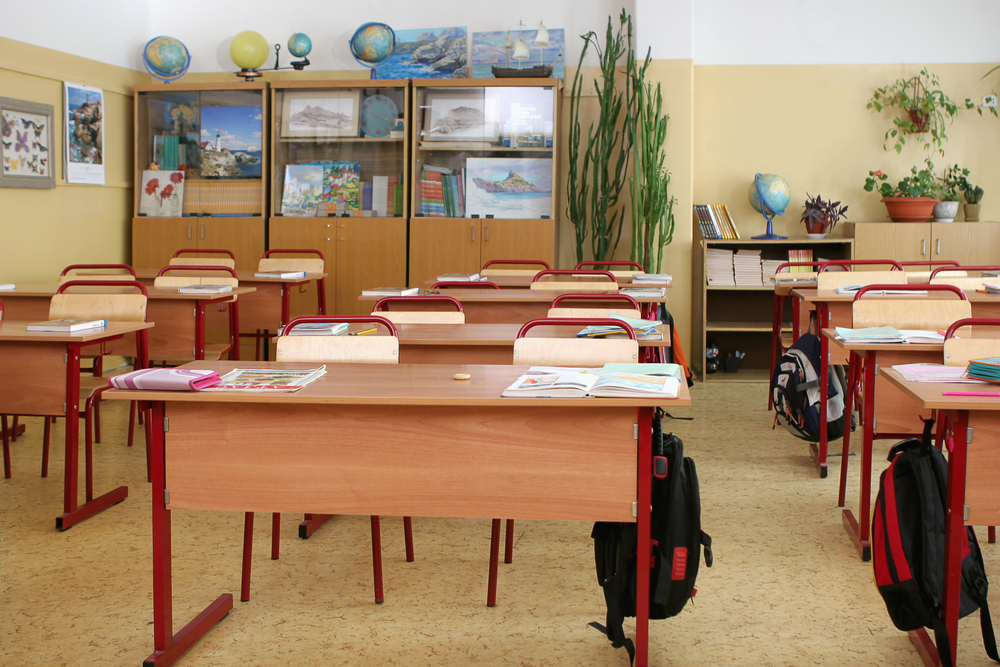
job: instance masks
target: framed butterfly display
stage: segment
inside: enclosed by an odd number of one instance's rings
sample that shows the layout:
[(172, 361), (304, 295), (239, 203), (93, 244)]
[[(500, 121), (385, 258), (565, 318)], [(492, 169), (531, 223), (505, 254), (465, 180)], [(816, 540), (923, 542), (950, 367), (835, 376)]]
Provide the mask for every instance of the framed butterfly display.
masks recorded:
[(0, 132), (2, 136), (0, 176), (0, 187), (55, 189), (52, 142), (53, 106), (39, 103), (0, 97)]

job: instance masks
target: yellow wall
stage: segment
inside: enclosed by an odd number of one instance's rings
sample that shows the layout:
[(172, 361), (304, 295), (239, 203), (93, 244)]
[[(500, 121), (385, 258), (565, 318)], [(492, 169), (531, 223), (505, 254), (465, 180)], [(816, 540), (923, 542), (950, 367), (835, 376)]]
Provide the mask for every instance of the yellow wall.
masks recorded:
[[(5, 97), (53, 105), (54, 110), (52, 162), (56, 170), (56, 188), (47, 190), (0, 188), (0, 281), (20, 283), (52, 282), (66, 265), (83, 262), (117, 263), (127, 261), (129, 256), (129, 225), (132, 207), (132, 86), (148, 79), (145, 74), (0, 37), (0, 90)], [(63, 81), (103, 88), (105, 98), (105, 123), (106, 186), (67, 184), (63, 177)]]

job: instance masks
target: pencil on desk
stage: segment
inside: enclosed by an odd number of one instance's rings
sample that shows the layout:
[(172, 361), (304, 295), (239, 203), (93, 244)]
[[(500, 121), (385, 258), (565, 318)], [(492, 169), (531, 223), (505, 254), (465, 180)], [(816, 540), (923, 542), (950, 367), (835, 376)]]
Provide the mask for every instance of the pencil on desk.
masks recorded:
[(371, 328), (353, 332), (351, 332), (347, 335), (353, 335), (351, 336), (360, 335), (364, 335), (377, 332), (377, 328)]

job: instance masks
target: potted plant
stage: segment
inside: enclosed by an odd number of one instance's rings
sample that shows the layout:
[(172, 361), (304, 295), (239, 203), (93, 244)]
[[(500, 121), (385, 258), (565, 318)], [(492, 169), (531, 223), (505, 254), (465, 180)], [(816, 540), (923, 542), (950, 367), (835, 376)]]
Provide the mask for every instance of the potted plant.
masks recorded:
[[(934, 222), (952, 222), (957, 214), (962, 192), (961, 180), (963, 170), (957, 165), (953, 165), (946, 170), (943, 176), (939, 180), (939, 190), (941, 201), (934, 206), (933, 213)], [(968, 170), (964, 170), (967, 175)]]
[(847, 205), (841, 206), (841, 201), (833, 202), (824, 201), (820, 195), (813, 197), (807, 193), (807, 198), (805, 204), (805, 208), (800, 220), (805, 224), (807, 238), (821, 238), (827, 235), (841, 218), (846, 218)]
[(896, 222), (921, 222), (929, 220), (932, 216), (934, 206), (940, 199), (940, 187), (933, 171), (933, 164), (927, 161), (924, 169), (918, 170), (916, 166), (911, 167), (911, 174), (903, 178), (895, 186), (888, 181), (888, 176), (881, 171), (870, 171), (863, 188), (869, 192), (877, 191), (882, 197), (881, 201), (885, 203), (890, 219)]
[(979, 221), (980, 203), (984, 195), (983, 187), (975, 186), (967, 180), (970, 173), (969, 169), (961, 169), (956, 164), (950, 171), (954, 172), (953, 177), (956, 183), (956, 190), (961, 193), (966, 202), (964, 206), (965, 220), (971, 222)]
[[(884, 148), (888, 151), (890, 142), (894, 142), (892, 147), (897, 153), (901, 152), (908, 136), (914, 135), (929, 149), (933, 146), (943, 156), (943, 143), (946, 139), (946, 125), (953, 121), (960, 107), (945, 94), (936, 75), (923, 68), (918, 76), (906, 79), (902, 78), (887, 86), (878, 89), (865, 107), (878, 113), (888, 108), (896, 109), (906, 114), (893, 119), (893, 127), (886, 132)], [(967, 98), (963, 104), (966, 109), (975, 108), (975, 104)]]

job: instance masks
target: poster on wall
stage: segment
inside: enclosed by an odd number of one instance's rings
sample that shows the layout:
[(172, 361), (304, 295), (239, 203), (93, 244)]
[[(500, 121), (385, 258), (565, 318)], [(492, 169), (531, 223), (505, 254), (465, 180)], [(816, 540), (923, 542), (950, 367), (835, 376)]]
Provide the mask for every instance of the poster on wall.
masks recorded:
[(85, 85), (64, 82), (65, 152), (65, 163), (64, 174), (66, 183), (105, 184), (103, 117), (104, 111), (104, 99), (103, 90)]
[(0, 97), (0, 121), (2, 125), (2, 146), (0, 152), (2, 163), (0, 170), (0, 187), (29, 188), (42, 188), (49, 189), (55, 187), (54, 172), (50, 156), (56, 152), (51, 150), (53, 109), (51, 105)]

